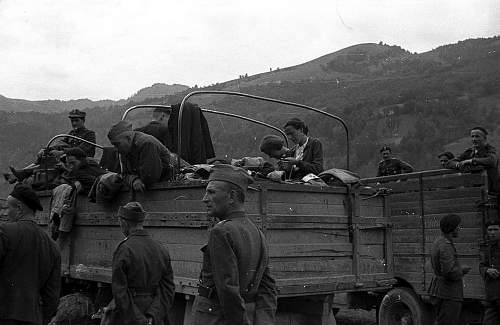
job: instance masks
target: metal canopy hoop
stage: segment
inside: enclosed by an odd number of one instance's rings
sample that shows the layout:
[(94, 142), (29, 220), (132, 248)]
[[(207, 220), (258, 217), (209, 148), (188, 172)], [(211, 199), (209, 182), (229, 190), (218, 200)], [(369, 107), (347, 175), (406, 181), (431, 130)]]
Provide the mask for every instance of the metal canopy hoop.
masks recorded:
[(74, 139), (84, 142), (84, 143), (92, 145), (102, 150), (104, 149), (104, 147), (95, 143), (89, 141), (72, 135), (66, 134), (60, 134), (55, 136), (50, 139), (46, 146), (46, 148), (49, 148), (53, 141), (54, 141), (58, 138), (64, 137), (68, 137)]
[(301, 104), (285, 101), (259, 96), (243, 93), (228, 91), (196, 91), (188, 94), (184, 97), (181, 103), (179, 111), (178, 126), (178, 151), (181, 152), (182, 143), (181, 134), (181, 124), (185, 102), (191, 97), (204, 94), (225, 95), (229, 95), (249, 98), (264, 101), (272, 102), (280, 104), (292, 106), (301, 108), (313, 111), (327, 116), (340, 122), (344, 129), (346, 134), (346, 169), (349, 169), (350, 154), (349, 133), (348, 128), (344, 120), (337, 116), (321, 110), (316, 108)]

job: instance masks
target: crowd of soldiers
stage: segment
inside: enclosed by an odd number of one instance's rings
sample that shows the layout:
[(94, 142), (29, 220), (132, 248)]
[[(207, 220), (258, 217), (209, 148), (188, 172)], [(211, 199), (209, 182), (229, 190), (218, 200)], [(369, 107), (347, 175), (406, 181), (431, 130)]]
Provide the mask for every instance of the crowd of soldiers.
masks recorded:
[[(197, 295), (192, 311), (192, 324), (273, 324), (277, 305), (276, 285), (268, 269), (268, 252), (264, 235), (245, 215), (244, 206), (246, 190), (252, 179), (244, 169), (226, 164), (212, 166), (204, 199), (209, 216), (221, 220), (210, 232), (207, 245), (202, 248), (203, 261)], [(0, 225), (0, 324), (47, 324), (56, 311), (60, 290), (60, 270), (61, 258), (58, 246), (35, 223), (35, 212), (42, 209), (36, 194), (29, 186), (21, 181), (7, 198), (8, 222)], [(130, 202), (118, 209), (120, 227), (125, 238), (116, 248), (112, 262), (112, 286), (113, 300), (107, 308), (102, 321), (106, 324), (168, 324), (175, 291), (171, 264), (167, 249), (153, 240), (142, 226), (147, 215), (139, 202)], [(144, 128), (133, 130), (131, 122), (121, 121), (110, 129), (107, 137), (120, 154), (121, 174), (126, 185), (136, 191), (144, 191), (152, 184), (171, 178), (180, 160), (167, 146), (170, 140), (166, 137), (169, 110), (158, 109), (153, 112), (153, 121)], [(457, 324), (463, 293), (462, 277), (471, 269), (459, 264), (453, 240), (458, 234), (460, 218), (453, 214), (441, 219), (442, 236), (436, 240), (430, 253), (435, 276), (428, 290), (437, 308), (437, 324)], [(318, 174), (324, 170), (322, 146), (320, 140), (308, 136), (308, 128), (303, 121), (293, 118), (284, 125), (285, 132), (295, 145), (292, 149), (286, 148), (282, 139), (275, 136), (265, 136), (259, 149), (270, 157), (278, 159), (278, 169), (289, 175), (300, 178), (310, 173)], [(75, 110), (68, 114), (74, 129), (69, 133), (85, 140), (66, 139), (63, 150), (55, 147), (50, 153), (59, 157), (64, 164), (66, 180), (80, 193), (87, 193), (95, 180), (106, 171), (91, 160), (95, 153), (95, 133), (85, 128), (85, 113)], [(500, 222), (492, 219), (487, 226), (490, 241), (484, 252), (480, 271), (486, 284), (487, 307), (484, 319), (486, 324), (498, 324), (500, 320), (500, 246)], [(476, 127), (471, 130), (472, 147), (456, 158), (449, 151), (438, 156), (443, 167), (470, 171), (477, 167), (485, 168), (492, 183), (491, 189), (496, 191), (497, 163), (495, 148), (486, 142), (487, 133), (484, 128)], [(385, 146), (380, 150), (383, 160), (379, 163), (377, 177), (413, 172), (413, 166), (392, 156), (392, 148)], [(20, 181), (30, 177), (40, 162), (40, 155), (35, 163), (21, 170), (11, 168), (13, 179)]]

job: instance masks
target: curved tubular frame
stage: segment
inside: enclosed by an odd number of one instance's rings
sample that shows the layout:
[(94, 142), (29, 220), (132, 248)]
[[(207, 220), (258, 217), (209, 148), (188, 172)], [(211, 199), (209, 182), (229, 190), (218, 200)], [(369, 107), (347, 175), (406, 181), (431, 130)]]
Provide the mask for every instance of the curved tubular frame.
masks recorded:
[(60, 134), (55, 136), (50, 139), (46, 146), (46, 148), (49, 148), (52, 142), (56, 139), (62, 137), (67, 137), (75, 139), (86, 143), (94, 146), (102, 150), (103, 148), (104, 150), (103, 146), (96, 144), (84, 139), (80, 138), (79, 137), (67, 134)]
[(171, 108), (171, 106), (169, 105), (150, 104), (145, 104), (143, 105), (136, 105), (129, 108), (123, 113), (121, 120), (125, 120), (128, 114), (132, 111), (139, 108)]
[[(201, 108), (201, 111), (214, 114), (227, 116), (241, 119), (261, 125), (265, 126), (274, 130), (280, 133), (283, 137), (287, 147), (288, 147), (288, 139), (284, 131), (277, 127), (267, 123), (254, 119), (244, 116), (236, 114), (223, 112), (215, 110), (205, 109)], [(133, 106), (129, 108), (124, 112), (122, 116), (122, 120), (125, 120), (130, 112), (139, 108), (156, 108), (160, 107), (165, 108), (171, 108), (171, 105), (162, 105), (152, 104), (150, 105), (147, 104), (143, 105), (139, 105)]]
[(280, 104), (292, 106), (309, 110), (325, 115), (340, 122), (344, 129), (346, 134), (346, 169), (349, 170), (350, 154), (349, 133), (348, 128), (344, 120), (337, 116), (309, 106), (291, 102), (285, 101), (264, 97), (243, 93), (228, 91), (196, 91), (188, 94), (184, 97), (181, 103), (179, 112), (178, 125), (178, 152), (181, 152), (182, 143), (181, 136), (181, 124), (184, 106), (188, 98), (195, 96), (204, 94), (225, 95), (229, 95), (249, 98), (264, 101), (272, 102)]

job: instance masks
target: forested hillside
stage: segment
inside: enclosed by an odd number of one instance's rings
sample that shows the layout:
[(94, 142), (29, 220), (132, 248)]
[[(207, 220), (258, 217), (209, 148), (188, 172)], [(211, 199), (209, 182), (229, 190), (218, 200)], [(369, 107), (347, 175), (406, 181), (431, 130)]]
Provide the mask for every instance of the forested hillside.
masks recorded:
[[(391, 145), (395, 154), (411, 163), (419, 170), (438, 167), (436, 155), (446, 148), (458, 153), (467, 144), (468, 128), (477, 125), (485, 126), (491, 132), (490, 141), (500, 148), (500, 130), (497, 126), (500, 119), (500, 37), (468, 40), (438, 48), (426, 53), (412, 54), (398, 47), (381, 44), (364, 44), (351, 47), (298, 66), (231, 81), (210, 87), (214, 90), (234, 90), (306, 104), (339, 115), (347, 121), (351, 135), (351, 169), (365, 176), (373, 176), (379, 159), (378, 150), (381, 145)], [(244, 114), (280, 126), (290, 117), (297, 116), (309, 123), (311, 135), (322, 140), (328, 166), (345, 167), (345, 135), (337, 123), (317, 114), (272, 104), (253, 102), (242, 98), (209, 96), (199, 101), (203, 107)], [(20, 166), (29, 162), (37, 151), (51, 136), (69, 130), (69, 123), (65, 113), (12, 113), (0, 112), (0, 144), (3, 150), (0, 159), (0, 168), (5, 171), (9, 165)], [(262, 136), (271, 131), (259, 126), (255, 126), (226, 117), (208, 116), (218, 155), (242, 156), (259, 154), (258, 145)], [(99, 143), (109, 144), (105, 137), (109, 126), (118, 121), (125, 108), (137, 103), (131, 102), (126, 105), (87, 109), (87, 126), (97, 131)], [(191, 89), (177, 95), (147, 100), (140, 103), (176, 103)], [(131, 115), (138, 125), (148, 118), (144, 112)], [(293, 71), (297, 71), (300, 77), (293, 77)]]

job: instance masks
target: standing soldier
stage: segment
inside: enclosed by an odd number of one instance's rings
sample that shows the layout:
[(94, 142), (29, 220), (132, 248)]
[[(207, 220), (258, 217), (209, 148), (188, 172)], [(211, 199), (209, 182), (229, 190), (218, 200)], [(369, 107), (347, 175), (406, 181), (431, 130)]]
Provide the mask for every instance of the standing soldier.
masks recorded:
[(225, 325), (274, 324), (277, 304), (277, 294), (274, 280), (270, 275), (268, 264), (268, 252), (263, 234), (245, 215), (244, 206), (245, 195), (248, 184), (252, 182), (246, 171), (237, 167), (222, 164), (214, 166), (211, 172), (203, 201), (207, 205), (208, 217), (215, 217), (222, 220), (212, 228), (209, 235), (208, 244), (202, 248), (203, 256), (203, 263), (198, 290), (199, 294), (195, 299), (193, 307), (193, 325)]
[(389, 146), (385, 146), (381, 148), (380, 152), (382, 156), (383, 160), (379, 161), (378, 168), (377, 177), (384, 176), (394, 175), (406, 173), (410, 173), (414, 171), (413, 167), (410, 164), (392, 156), (392, 151)]
[(171, 112), (171, 108), (162, 107), (158, 107), (153, 110), (153, 118), (151, 122), (144, 126), (140, 128), (134, 129), (137, 131), (154, 136), (157, 139), (166, 147), (168, 148), (169, 142), (169, 131), (168, 124)]
[(486, 222), (488, 238), (488, 242), (482, 247), (481, 254), (481, 260), (479, 270), (484, 280), (486, 292), (486, 299), (485, 314), (483, 320), (483, 325), (496, 325), (500, 324), (500, 219), (492, 220)]
[(458, 233), (461, 220), (459, 216), (454, 214), (448, 214), (440, 220), (440, 227), (442, 235), (434, 241), (431, 250), (431, 262), (434, 273), (428, 291), (433, 300), (433, 304), (436, 309), (437, 325), (444, 325), (459, 324), (460, 314), (463, 298), (463, 276), (469, 272), (470, 267), (465, 266), (461, 266), (457, 258), (457, 253), (452, 239), (458, 237)]
[(36, 224), (34, 219), (36, 211), (42, 211), (42, 207), (36, 193), (28, 186), (24, 184), (18, 184), (7, 198), (7, 210), (9, 221), (0, 225), (0, 324), (5, 325), (38, 324), (47, 324), (55, 313), (58, 306), (61, 282), (60, 274), (61, 266), (61, 255), (55, 242)]
[(107, 309), (105, 317), (102, 323), (116, 325), (152, 325), (169, 325), (168, 313), (172, 305), (175, 291), (172, 268), (168, 251), (159, 243), (152, 239), (143, 227), (146, 213), (139, 202), (130, 202), (119, 208), (118, 214), (121, 230), (126, 237), (118, 246), (114, 254), (112, 264), (112, 288), (113, 300)]

